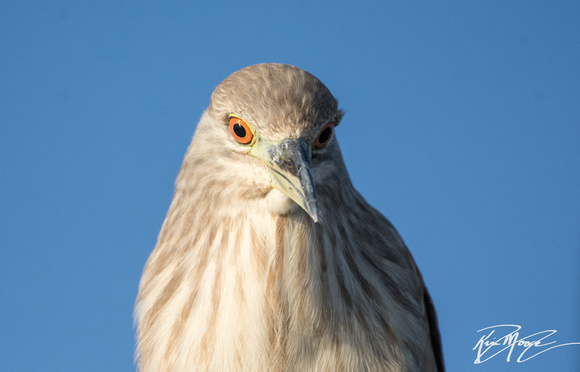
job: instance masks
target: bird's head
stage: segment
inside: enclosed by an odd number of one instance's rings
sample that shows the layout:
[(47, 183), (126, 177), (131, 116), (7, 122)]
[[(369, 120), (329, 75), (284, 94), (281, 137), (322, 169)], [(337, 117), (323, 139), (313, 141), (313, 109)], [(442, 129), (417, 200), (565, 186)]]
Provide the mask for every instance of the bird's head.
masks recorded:
[(206, 193), (206, 197), (217, 199), (235, 209), (248, 207), (250, 202), (275, 214), (289, 214), (301, 208), (317, 222), (321, 213), (317, 195), (318, 186), (328, 183), (338, 174), (347, 176), (334, 132), (343, 115), (336, 100), (325, 86), (317, 78), (305, 71), (293, 66), (278, 64), (261, 64), (248, 67), (234, 73), (224, 80), (213, 92), (209, 107), (201, 120), (185, 160), (183, 171)]

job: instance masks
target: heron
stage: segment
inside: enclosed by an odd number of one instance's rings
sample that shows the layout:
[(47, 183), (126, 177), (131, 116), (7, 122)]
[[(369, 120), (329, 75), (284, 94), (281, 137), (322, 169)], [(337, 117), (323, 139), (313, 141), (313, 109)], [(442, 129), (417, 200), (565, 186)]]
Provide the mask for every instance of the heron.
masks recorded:
[(144, 267), (135, 308), (138, 369), (144, 371), (444, 371), (441, 340), (434, 306), (421, 274), (409, 250), (393, 225), (361, 196), (350, 180), (335, 132), (344, 115), (336, 99), (322, 82), (310, 73), (291, 65), (268, 63), (246, 67), (232, 74), (216, 87), (198, 124), (176, 180), (174, 195), (153, 251)]

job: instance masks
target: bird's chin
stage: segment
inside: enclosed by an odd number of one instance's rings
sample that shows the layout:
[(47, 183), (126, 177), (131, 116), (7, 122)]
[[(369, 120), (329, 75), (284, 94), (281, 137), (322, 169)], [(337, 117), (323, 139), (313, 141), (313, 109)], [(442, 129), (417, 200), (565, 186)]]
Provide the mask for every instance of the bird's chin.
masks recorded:
[(297, 204), (290, 198), (281, 192), (276, 189), (271, 189), (263, 200), (265, 204), (266, 209), (271, 213), (277, 215), (287, 215), (292, 213), (300, 209), (300, 206)]

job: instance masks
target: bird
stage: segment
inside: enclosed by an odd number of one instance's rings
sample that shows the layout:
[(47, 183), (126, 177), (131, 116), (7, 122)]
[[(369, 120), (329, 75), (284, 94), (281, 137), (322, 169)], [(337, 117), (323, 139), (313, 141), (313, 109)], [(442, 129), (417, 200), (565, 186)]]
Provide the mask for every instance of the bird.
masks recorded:
[(142, 371), (444, 371), (441, 339), (434, 305), (413, 257), (395, 227), (355, 189), (346, 168), (335, 131), (345, 114), (327, 87), (315, 76), (296, 66), (274, 63), (265, 63), (246, 67), (230, 75), (215, 88), (196, 128), (176, 180), (174, 195), (154, 248), (144, 267), (135, 304), (136, 349), (135, 354), (137, 368)]

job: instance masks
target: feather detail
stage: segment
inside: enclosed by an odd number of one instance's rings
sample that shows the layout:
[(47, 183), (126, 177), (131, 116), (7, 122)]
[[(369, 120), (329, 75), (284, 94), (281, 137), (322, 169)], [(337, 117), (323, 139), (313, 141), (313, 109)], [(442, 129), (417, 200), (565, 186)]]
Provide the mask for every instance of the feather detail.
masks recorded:
[[(182, 251), (167, 241), (158, 245), (145, 270), (137, 306), (140, 364), (142, 371), (181, 370), (304, 370), (383, 370), (387, 371), (420, 370), (425, 352), (429, 329), (424, 309), (421, 281), (415, 276), (416, 268), (404, 245), (386, 246), (386, 242), (400, 242), (399, 236), (388, 237), (391, 225), (383, 218), (375, 219), (372, 227), (364, 225), (371, 222), (325, 216), (321, 224), (314, 224), (303, 211), (288, 216), (264, 215), (242, 215), (194, 226), (184, 238), (194, 243)], [(390, 260), (391, 255), (402, 255), (404, 259)], [(353, 214), (372, 214), (372, 209)], [(358, 201), (361, 206), (367, 205), (362, 199)], [(329, 231), (341, 231), (338, 236)]]

